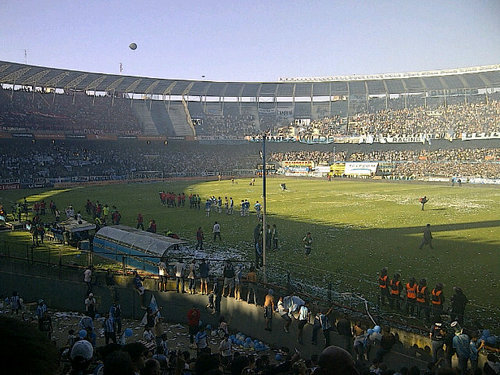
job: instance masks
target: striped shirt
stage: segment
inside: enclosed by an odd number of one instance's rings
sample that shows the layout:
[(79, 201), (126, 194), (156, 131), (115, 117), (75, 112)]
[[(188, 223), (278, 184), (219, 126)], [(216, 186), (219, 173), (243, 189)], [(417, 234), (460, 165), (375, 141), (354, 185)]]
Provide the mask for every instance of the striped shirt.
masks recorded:
[(105, 332), (111, 333), (114, 332), (114, 319), (111, 317), (110, 317), (105, 320), (104, 327)]

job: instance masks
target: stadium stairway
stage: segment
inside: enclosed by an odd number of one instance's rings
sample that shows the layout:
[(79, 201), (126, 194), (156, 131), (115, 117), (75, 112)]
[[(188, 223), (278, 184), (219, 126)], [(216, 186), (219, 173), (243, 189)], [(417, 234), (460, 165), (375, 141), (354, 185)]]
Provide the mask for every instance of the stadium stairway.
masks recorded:
[(163, 101), (152, 101), (150, 109), (151, 111), (151, 116), (157, 128), (159, 133), (169, 136), (175, 136), (176, 134), (175, 130), (173, 126), (166, 107), (166, 103)]
[(176, 136), (193, 136), (194, 134), (193, 129), (188, 122), (188, 117), (186, 114), (185, 109), (182, 103), (178, 102), (178, 103), (171, 102), (168, 106), (167, 104), (168, 111)]
[(135, 116), (136, 116), (144, 130), (144, 135), (155, 135), (153, 136), (159, 135), (158, 129), (153, 120), (146, 101), (142, 100), (132, 100), (132, 109)]

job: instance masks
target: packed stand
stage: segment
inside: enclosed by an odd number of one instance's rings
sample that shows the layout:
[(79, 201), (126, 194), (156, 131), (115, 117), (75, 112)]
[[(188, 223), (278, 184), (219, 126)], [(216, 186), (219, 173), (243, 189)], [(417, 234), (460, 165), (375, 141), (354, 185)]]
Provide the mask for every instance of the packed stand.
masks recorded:
[(465, 149), (440, 149), (431, 151), (425, 150), (397, 150), (348, 153), (344, 151), (338, 152), (304, 151), (274, 152), (270, 154), (270, 162), (297, 161), (310, 161), (316, 164), (327, 164), (335, 162), (387, 162), (395, 165), (390, 176), (416, 178), (430, 176), (437, 176), (446, 177), (461, 176), (485, 178), (498, 178), (500, 174), (500, 148), (481, 148), (473, 149), (467, 148)]
[(307, 137), (314, 136), (333, 137), (373, 135), (380, 135), (385, 137), (425, 135), (430, 138), (451, 139), (461, 138), (462, 133), (491, 133), (500, 131), (500, 101), (496, 99), (491, 99), (486, 102), (444, 105), (432, 109), (421, 107), (398, 109), (387, 109), (372, 113), (359, 113), (343, 118), (337, 115), (311, 121), (309, 125), (289, 126), (279, 128), (272, 132), (272, 136), (293, 137)]
[(232, 115), (228, 114), (224, 115), (217, 115), (205, 114), (205, 115), (200, 124), (196, 126), (196, 134), (200, 136), (207, 136), (219, 138), (242, 138), (243, 134), (255, 133), (255, 120), (253, 115)]
[(223, 148), (210, 146), (203, 147), (197, 144), (185, 144), (181, 147), (140, 143), (136, 142), (126, 144), (118, 142), (79, 142), (57, 141), (53, 144), (47, 141), (25, 142), (18, 142), (11, 140), (2, 142), (0, 154), (0, 179), (12, 179), (31, 180), (35, 178), (52, 178), (82, 176), (104, 176), (110, 179), (129, 179), (137, 175), (141, 175), (140, 171), (158, 171), (154, 177), (201, 175), (211, 172), (230, 171), (234, 169), (242, 169), (255, 168), (259, 156), (248, 147)]

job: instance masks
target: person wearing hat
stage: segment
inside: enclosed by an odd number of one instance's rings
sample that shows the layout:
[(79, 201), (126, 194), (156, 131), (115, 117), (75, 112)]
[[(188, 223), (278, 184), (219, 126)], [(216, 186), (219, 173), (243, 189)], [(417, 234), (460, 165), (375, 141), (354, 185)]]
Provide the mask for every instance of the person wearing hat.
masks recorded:
[(398, 310), (400, 310), (400, 297), (402, 289), (402, 285), (400, 279), (400, 275), (399, 273), (395, 273), (392, 279), (390, 280), (389, 285), (389, 293), (390, 291), (389, 300), (389, 304), (391, 309), (395, 307)]
[(426, 283), (426, 278), (420, 280), (419, 284), (417, 287), (417, 296), (416, 300), (417, 304), (417, 314), (418, 318), (424, 316), (428, 320), (430, 319), (429, 308), (429, 292)]
[(268, 292), (265, 297), (264, 308), (264, 316), (266, 323), (265, 331), (272, 331), (272, 319), (273, 313), (275, 309), (274, 297), (274, 293), (273, 289), (269, 289)]
[(431, 292), (431, 303), (432, 309), (434, 316), (437, 316), (443, 313), (443, 305), (445, 301), (445, 297), (443, 293), (443, 284), (441, 283), (437, 283), (435, 287)]
[(378, 277), (378, 283), (380, 292), (379, 301), (379, 305), (382, 306), (386, 304), (385, 299), (389, 300), (389, 281), (387, 273), (388, 271), (386, 267), (383, 267)]
[(445, 325), (443, 323), (445, 333), (444, 338), (444, 342), (445, 348), (444, 355), (445, 367), (450, 368), (452, 368), (452, 359), (455, 354), (455, 351), (453, 347), (454, 330), (449, 323)]
[(451, 327), (454, 329), (455, 335), (453, 338), (452, 343), (457, 355), (458, 359), (458, 363), (461, 375), (465, 375), (467, 371), (467, 367), (468, 361), (470, 357), (470, 339), (468, 335), (464, 333), (459, 323), (456, 321), (451, 323)]
[(89, 341), (85, 340), (78, 340), (73, 346), (70, 353), (71, 365), (72, 368), (70, 374), (83, 374), (87, 373), (89, 367), (93, 356), (93, 349), (92, 345)]
[(412, 316), (415, 312), (416, 300), (417, 295), (416, 294), (417, 286), (418, 286), (414, 277), (413, 276), (405, 286), (406, 290), (406, 304), (405, 308), (406, 314), (410, 313)]
[(437, 318), (431, 328), (429, 336), (431, 340), (432, 361), (435, 365), (437, 363), (438, 359), (439, 352), (443, 350), (444, 340), (446, 333), (443, 326), (441, 319)]

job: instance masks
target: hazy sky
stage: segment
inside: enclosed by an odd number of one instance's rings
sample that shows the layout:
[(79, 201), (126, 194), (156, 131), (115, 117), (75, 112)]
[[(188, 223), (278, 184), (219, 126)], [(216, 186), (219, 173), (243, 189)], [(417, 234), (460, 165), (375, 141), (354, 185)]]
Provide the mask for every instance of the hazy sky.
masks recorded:
[[(496, 64), (500, 64), (500, 0), (418, 0), (414, 1), (394, 0), (299, 1), (223, 0), (206, 1), (178, 0), (174, 1), (118, 0), (1, 0), (0, 5), (0, 60), (24, 63), (26, 49), (28, 64), (96, 72), (119, 73), (119, 63), (123, 62), (124, 74), (165, 78), (202, 79), (224, 81), (275, 81), (282, 77), (298, 77), (405, 72)], [(132, 41), (138, 44), (134, 52), (127, 47)]]

